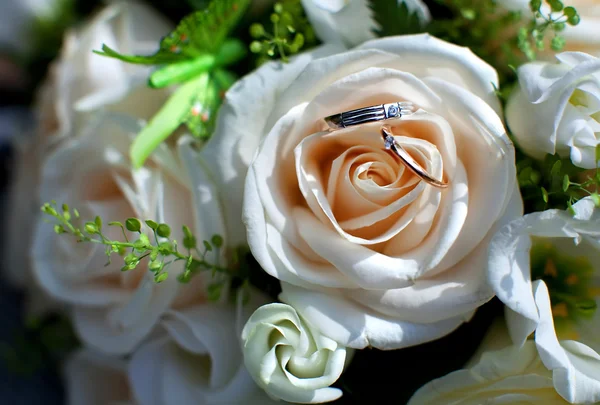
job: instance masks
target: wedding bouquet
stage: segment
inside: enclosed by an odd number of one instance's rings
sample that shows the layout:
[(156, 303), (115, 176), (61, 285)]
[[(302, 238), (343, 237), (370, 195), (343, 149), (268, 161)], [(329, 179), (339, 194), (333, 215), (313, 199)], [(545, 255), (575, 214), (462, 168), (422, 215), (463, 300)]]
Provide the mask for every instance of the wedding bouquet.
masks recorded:
[(278, 1), (212, 0), (192, 2), (197, 8), (176, 24), (141, 2), (112, 2), (66, 33), (61, 50), (37, 94), (35, 135), (18, 145), (20, 153), (7, 224), (6, 277), (27, 290), (31, 314), (60, 313), (73, 325), (76, 341), (63, 364), (67, 394), (70, 404), (129, 403), (143, 405), (311, 403), (366, 404), (600, 404), (600, 59), (600, 4), (581, 0), (289, 0)]

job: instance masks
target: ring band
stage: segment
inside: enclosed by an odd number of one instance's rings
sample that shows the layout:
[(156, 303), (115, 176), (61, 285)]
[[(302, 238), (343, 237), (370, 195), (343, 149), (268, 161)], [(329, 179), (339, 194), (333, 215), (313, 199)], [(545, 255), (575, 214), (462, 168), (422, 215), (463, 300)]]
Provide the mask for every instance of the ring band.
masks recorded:
[(448, 187), (448, 183), (434, 178), (416, 161), (412, 157), (395, 139), (389, 128), (384, 125), (381, 129), (381, 134), (383, 138), (386, 151), (387, 150), (391, 150), (396, 156), (400, 158), (404, 165), (416, 175), (429, 184), (439, 188), (444, 188)]
[(393, 103), (371, 106), (332, 115), (324, 118), (325, 121), (330, 129), (334, 130), (362, 124), (390, 119), (398, 119), (405, 115), (411, 115), (414, 111), (414, 105), (410, 102), (396, 102)]

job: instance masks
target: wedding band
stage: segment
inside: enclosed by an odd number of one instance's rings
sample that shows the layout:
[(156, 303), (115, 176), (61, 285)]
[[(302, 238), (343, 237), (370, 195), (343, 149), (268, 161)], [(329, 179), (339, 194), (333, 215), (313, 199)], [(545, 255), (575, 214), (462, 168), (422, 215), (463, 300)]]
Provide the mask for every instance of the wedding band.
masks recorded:
[(381, 129), (381, 134), (383, 138), (385, 149), (391, 151), (402, 161), (405, 166), (424, 181), (433, 186), (440, 188), (444, 188), (448, 187), (448, 183), (434, 178), (417, 162), (410, 155), (395, 139), (389, 128), (384, 125)]
[(371, 106), (331, 115), (324, 119), (330, 129), (334, 130), (362, 124), (390, 119), (398, 119), (403, 116), (412, 114), (414, 111), (414, 105), (410, 102), (397, 102), (393, 103)]

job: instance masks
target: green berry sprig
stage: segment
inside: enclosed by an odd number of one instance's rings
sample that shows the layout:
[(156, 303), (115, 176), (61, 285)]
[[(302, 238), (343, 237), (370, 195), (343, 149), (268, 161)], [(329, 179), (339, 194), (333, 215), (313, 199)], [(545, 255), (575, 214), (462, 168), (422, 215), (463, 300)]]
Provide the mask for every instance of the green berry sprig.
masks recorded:
[[(183, 225), (183, 247), (187, 253), (180, 252), (178, 242), (171, 238), (171, 229), (169, 225), (151, 220), (143, 221), (153, 236), (153, 241), (142, 230), (142, 221), (136, 218), (129, 218), (123, 223), (116, 221), (108, 222), (107, 226), (117, 227), (121, 229), (124, 241), (110, 239), (103, 231), (103, 220), (98, 216), (92, 221), (84, 222), (83, 229), (73, 224), (72, 219), (80, 219), (80, 214), (76, 209), (70, 210), (68, 205), (64, 204), (59, 208), (56, 201), (43, 204), (41, 211), (54, 219), (54, 230), (56, 234), (69, 234), (75, 236), (80, 243), (85, 242), (99, 244), (106, 246), (105, 254), (108, 258), (107, 265), (110, 264), (112, 255), (117, 254), (123, 258), (124, 264), (120, 270), (125, 272), (136, 269), (144, 259), (148, 261), (148, 269), (154, 273), (154, 281), (159, 284), (169, 277), (168, 268), (175, 263), (180, 262), (184, 264), (184, 270), (177, 276), (177, 280), (182, 283), (188, 283), (192, 277), (202, 271), (210, 271), (214, 274), (219, 273), (227, 274), (230, 270), (215, 263), (210, 263), (205, 259), (209, 252), (216, 251), (215, 257), (218, 261), (219, 254), (218, 250), (223, 247), (223, 237), (215, 234), (211, 239), (202, 241), (202, 249), (198, 247), (197, 238), (193, 234), (188, 226)], [(126, 230), (137, 236), (136, 240), (129, 240)], [(211, 290), (209, 285), (209, 296)]]

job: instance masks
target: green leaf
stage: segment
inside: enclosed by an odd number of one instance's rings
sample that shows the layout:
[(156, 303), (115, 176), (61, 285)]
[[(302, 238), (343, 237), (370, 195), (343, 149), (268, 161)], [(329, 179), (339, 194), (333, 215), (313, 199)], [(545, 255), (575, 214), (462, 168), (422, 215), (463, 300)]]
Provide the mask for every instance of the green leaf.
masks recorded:
[(145, 222), (148, 227), (153, 230), (156, 230), (158, 228), (158, 224), (155, 221), (151, 220), (146, 220)]
[(391, 0), (370, 0), (369, 3), (373, 13), (373, 18), (379, 27), (374, 31), (379, 37), (410, 34), (419, 33), (424, 31), (424, 26), (419, 16), (418, 12), (411, 12), (408, 7), (405, 1)]
[[(155, 54), (146, 56), (138, 55), (123, 55), (105, 45), (102, 46), (102, 51), (93, 51), (97, 54), (118, 59), (125, 62), (136, 64), (163, 65), (181, 62), (194, 59), (207, 54), (217, 54), (227, 37), (243, 15), (252, 0), (212, 0), (206, 9), (197, 11), (183, 18), (175, 30), (162, 38), (159, 49)], [(179, 74), (188, 75), (179, 70)]]

